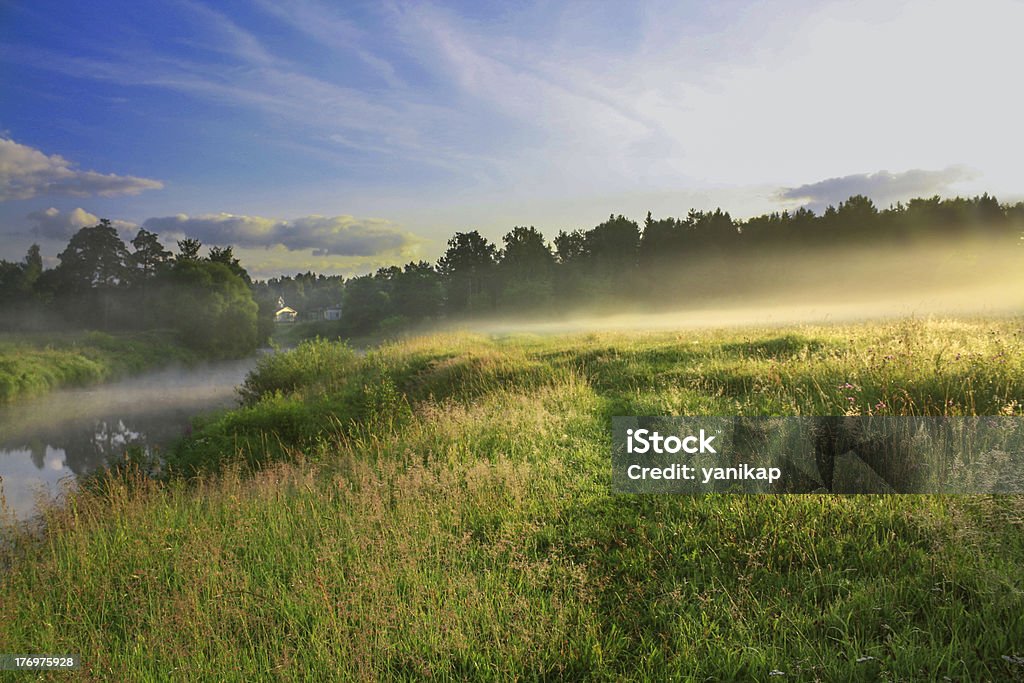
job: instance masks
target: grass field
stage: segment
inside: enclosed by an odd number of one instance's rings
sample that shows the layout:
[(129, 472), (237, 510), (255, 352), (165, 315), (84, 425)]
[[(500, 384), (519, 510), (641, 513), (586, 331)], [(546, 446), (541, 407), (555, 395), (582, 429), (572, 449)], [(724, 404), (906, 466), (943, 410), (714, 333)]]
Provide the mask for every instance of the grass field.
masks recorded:
[(1024, 496), (626, 496), (610, 494), (610, 416), (629, 414), (1021, 414), (1024, 406), (1024, 321), (935, 320), (863, 325), (644, 334), (588, 334), (569, 337), (442, 335), (405, 340), (361, 355), (335, 344), (317, 341), (263, 360), (244, 388), (244, 408), (205, 420), (170, 457), (159, 480), (145, 478), (131, 463), (47, 513), (44, 539), (9, 529), (0, 560), (0, 652), (77, 653), (87, 678), (113, 680), (336, 680), (382, 678), (668, 680), (1022, 680), (1024, 668), (1008, 658), (1024, 654)]
[(113, 335), (97, 332), (72, 332), (49, 334), (0, 334), (0, 403), (40, 394), (61, 387), (87, 385), (175, 362), (198, 361), (196, 354), (170, 342), (167, 337), (156, 333), (141, 333)]

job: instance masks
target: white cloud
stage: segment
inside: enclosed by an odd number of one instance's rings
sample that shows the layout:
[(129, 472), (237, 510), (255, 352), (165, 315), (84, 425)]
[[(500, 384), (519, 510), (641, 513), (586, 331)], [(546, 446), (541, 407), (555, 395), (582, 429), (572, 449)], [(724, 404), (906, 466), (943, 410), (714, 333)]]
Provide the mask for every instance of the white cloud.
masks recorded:
[(866, 195), (877, 204), (884, 206), (900, 200), (944, 193), (955, 183), (976, 178), (978, 174), (960, 165), (936, 171), (913, 169), (900, 173), (892, 173), (884, 170), (869, 174), (856, 174), (827, 179), (793, 188), (786, 188), (778, 194), (781, 199), (805, 202), (813, 209), (818, 210), (829, 205), (836, 205), (854, 195)]
[(73, 163), (58, 155), (47, 155), (38, 150), (6, 138), (0, 138), (0, 201), (27, 199), (40, 195), (66, 195), (80, 197), (96, 195), (107, 197), (122, 195), (134, 195), (146, 190), (163, 188), (163, 184), (155, 180), (131, 176), (123, 176), (76, 169)]
[(175, 216), (151, 218), (144, 222), (143, 227), (153, 232), (178, 234), (197, 239), (206, 244), (229, 245), (245, 248), (261, 248), (281, 247), (294, 252), (307, 252), (315, 256), (366, 257), (403, 257), (414, 252), (420, 240), (388, 220), (341, 215), (329, 217), (313, 215), (289, 220), (221, 213), (195, 216), (180, 214)]
[[(62, 212), (53, 206), (46, 209), (30, 213), (27, 217), (30, 222), (30, 231), (38, 238), (58, 240), (67, 240), (81, 228), (96, 225), (101, 221), (99, 217), (81, 208), (76, 208), (70, 211)], [(112, 225), (126, 238), (134, 234), (137, 226), (130, 222), (119, 220), (111, 220)]]
[(399, 257), (386, 255), (361, 257), (351, 256), (318, 256), (305, 252), (288, 251), (283, 245), (269, 248), (234, 248), (234, 254), (254, 279), (266, 279), (282, 275), (292, 275), (311, 271), (319, 274), (351, 276), (372, 273), (378, 268), (391, 265), (399, 265), (419, 258), (409, 255)]
[[(173, 250), (175, 240), (185, 237), (195, 238), (207, 245), (233, 245), (235, 254), (254, 277), (266, 278), (286, 273), (304, 272), (310, 270), (327, 274), (360, 274), (373, 271), (380, 266), (398, 264), (419, 258), (423, 240), (388, 220), (347, 216), (307, 216), (289, 220), (221, 213), (192, 216), (184, 214), (146, 219), (141, 227), (158, 234), (162, 242)], [(65, 211), (50, 207), (27, 215), (33, 239), (65, 242), (81, 228), (98, 224), (100, 217), (82, 208)], [(140, 226), (130, 221), (112, 219), (111, 223), (127, 243), (134, 237)]]

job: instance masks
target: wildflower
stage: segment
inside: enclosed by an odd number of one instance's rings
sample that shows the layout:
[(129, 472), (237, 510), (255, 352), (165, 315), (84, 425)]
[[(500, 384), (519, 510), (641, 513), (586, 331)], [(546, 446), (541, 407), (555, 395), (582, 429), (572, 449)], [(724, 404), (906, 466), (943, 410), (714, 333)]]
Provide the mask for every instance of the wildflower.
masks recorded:
[(879, 400), (875, 405), (875, 409), (877, 410), (881, 410), (886, 408), (886, 403), (883, 401)]

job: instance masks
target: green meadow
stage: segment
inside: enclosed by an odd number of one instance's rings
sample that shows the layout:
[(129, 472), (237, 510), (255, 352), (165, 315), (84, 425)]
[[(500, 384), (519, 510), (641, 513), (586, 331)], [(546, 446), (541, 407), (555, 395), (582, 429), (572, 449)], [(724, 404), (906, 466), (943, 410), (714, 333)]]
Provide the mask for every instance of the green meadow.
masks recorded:
[(610, 422), (613, 415), (1024, 415), (1024, 320), (925, 320), (865, 324), (569, 336), (442, 334), (405, 339), (362, 352), (320, 339), (263, 359), (242, 389), (239, 409), (204, 419), (157, 464), (135, 454), (44, 513), (45, 534), (8, 525), (0, 549), (0, 653), (78, 654), (85, 680), (351, 680), (376, 679), (799, 680), (1000, 681), (1024, 679), (1024, 580), (1024, 496), (629, 496), (610, 493)]
[(110, 380), (152, 368), (177, 362), (194, 362), (200, 359), (199, 355), (175, 343), (165, 334), (150, 332), (111, 334), (96, 331), (37, 334), (0, 334), (0, 404), (44, 393), (58, 388), (87, 385)]

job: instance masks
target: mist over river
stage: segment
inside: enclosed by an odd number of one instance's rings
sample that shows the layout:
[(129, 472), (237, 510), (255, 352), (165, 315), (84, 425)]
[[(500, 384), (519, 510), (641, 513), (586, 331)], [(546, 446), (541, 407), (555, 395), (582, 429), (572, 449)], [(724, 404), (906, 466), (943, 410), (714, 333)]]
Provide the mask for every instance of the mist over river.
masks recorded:
[(37, 509), (38, 495), (53, 498), (67, 485), (73, 486), (77, 477), (103, 466), (112, 458), (120, 458), (131, 445), (157, 452), (188, 432), (191, 419), (200, 414), (237, 405), (236, 389), (256, 362), (255, 356), (245, 359), (166, 369), (100, 385), (56, 391), (37, 398), (19, 401), (0, 407), (0, 488), (7, 512), (20, 520), (30, 518)]

